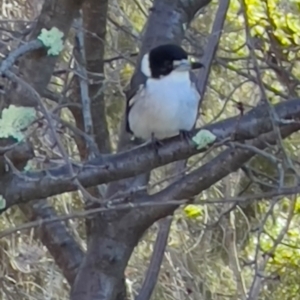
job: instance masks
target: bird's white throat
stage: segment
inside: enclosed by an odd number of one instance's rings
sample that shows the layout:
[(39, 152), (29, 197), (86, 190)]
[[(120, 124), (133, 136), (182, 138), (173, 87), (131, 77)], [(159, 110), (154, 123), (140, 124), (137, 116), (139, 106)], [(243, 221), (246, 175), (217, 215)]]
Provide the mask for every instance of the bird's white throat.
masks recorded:
[(169, 74), (165, 76), (159, 77), (161, 78), (150, 78), (147, 80), (147, 84), (163, 84), (161, 85), (167, 84), (170, 86), (172, 86), (174, 84), (183, 84), (185, 83), (190, 85), (190, 76), (189, 71), (178, 71), (174, 70)]

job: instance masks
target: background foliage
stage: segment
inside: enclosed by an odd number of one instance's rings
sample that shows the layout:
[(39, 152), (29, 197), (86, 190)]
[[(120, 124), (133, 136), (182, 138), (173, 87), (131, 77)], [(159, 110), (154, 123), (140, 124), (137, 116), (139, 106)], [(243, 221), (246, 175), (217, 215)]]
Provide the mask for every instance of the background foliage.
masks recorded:
[[(263, 197), (262, 193), (272, 193), (277, 187), (292, 186), (298, 183), (299, 161), (299, 133), (254, 156), (242, 169), (231, 174), (197, 196), (196, 205), (176, 209), (159, 277), (152, 299), (246, 299), (247, 294), (259, 284), (259, 293), (251, 299), (299, 299), (299, 220), (300, 203), (298, 194)], [(257, 105), (263, 96), (257, 79), (256, 68), (260, 70), (267, 98), (274, 104), (292, 97), (298, 97), (299, 79), (300, 1), (270, 0), (231, 0), (217, 53), (212, 66), (202, 108), (202, 113), (197, 123), (198, 127), (245, 112)], [(151, 1), (143, 0), (109, 1), (105, 46), (104, 73), (97, 75), (98, 80), (103, 80), (103, 87), (97, 92), (105, 94), (105, 114), (111, 141), (110, 147), (116, 152), (118, 140), (118, 132), (125, 105), (124, 90), (128, 85), (134, 70), (145, 23), (148, 17)], [(0, 283), (2, 292), (1, 299), (69, 299), (69, 284), (45, 246), (37, 237), (39, 228), (35, 227), (13, 233), (0, 239), (1, 268)], [(39, 0), (21, 1), (9, 1), (1, 0), (0, 43), (1, 60), (25, 41), (39, 15), (43, 2)], [(49, 111), (56, 107), (50, 96), (65, 98), (72, 95), (76, 56), (73, 51), (74, 37), (78, 31), (78, 23), (74, 22), (67, 39), (66, 46), (60, 56), (44, 99)], [(134, 299), (140, 289), (151, 255), (158, 227), (155, 223), (144, 235), (135, 250), (125, 271), (128, 294), (128, 299)], [(194, 59), (202, 58), (219, 2), (213, 1), (196, 15), (185, 35), (183, 45)], [(32, 169), (59, 164), (63, 159), (45, 123), (41, 122), (40, 126), (31, 137), (34, 143), (36, 157), (32, 161)], [(62, 108), (58, 116), (63, 122), (57, 121), (55, 125), (67, 153), (73, 161), (80, 161), (80, 155), (74, 134), (75, 121), (68, 108)], [(52, 197), (47, 200), (59, 215), (72, 214), (83, 209), (83, 193), (73, 192)], [(24, 224), (29, 221), (21, 207), (14, 206), (0, 216), (0, 230), (4, 231)], [(84, 218), (67, 219), (68, 230), (82, 249), (87, 250)], [(152, 194), (166, 186), (166, 169), (162, 167), (152, 172), (148, 190)], [(220, 150), (213, 150), (206, 153), (193, 156), (188, 162), (188, 170), (192, 170), (210, 160)], [(2, 79), (3, 88), (0, 95), (4, 106), (7, 81)], [(207, 200), (215, 200), (215, 204), (203, 204)], [(225, 201), (229, 199), (239, 199), (235, 202)]]

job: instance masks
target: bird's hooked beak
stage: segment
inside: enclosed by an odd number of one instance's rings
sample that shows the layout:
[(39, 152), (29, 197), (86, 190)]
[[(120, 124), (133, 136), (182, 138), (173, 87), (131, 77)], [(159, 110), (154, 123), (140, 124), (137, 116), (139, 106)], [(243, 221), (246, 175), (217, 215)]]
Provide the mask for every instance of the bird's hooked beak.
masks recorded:
[(205, 65), (201, 64), (203, 63), (197, 62), (192, 62), (191, 64), (191, 68), (192, 70), (196, 69), (205, 68)]
[(184, 59), (179, 61), (174, 61), (174, 69), (177, 71), (189, 71), (193, 69), (198, 69), (204, 67), (204, 66), (202, 63), (198, 62), (190, 62), (188, 59)]
[(179, 61), (174, 61), (173, 66), (174, 64), (174, 69), (177, 71), (187, 71), (191, 70), (191, 65), (190, 61), (186, 59), (183, 59)]

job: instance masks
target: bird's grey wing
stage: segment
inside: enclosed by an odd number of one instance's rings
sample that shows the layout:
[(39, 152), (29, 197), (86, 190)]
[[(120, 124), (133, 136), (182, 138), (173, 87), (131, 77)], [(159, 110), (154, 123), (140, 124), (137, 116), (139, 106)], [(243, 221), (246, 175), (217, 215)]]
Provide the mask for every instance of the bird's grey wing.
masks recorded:
[(192, 71), (190, 71), (189, 74), (190, 74), (190, 78), (192, 85), (193, 89), (194, 87), (196, 91), (199, 95), (199, 101), (201, 97), (200, 93), (200, 90), (198, 88), (198, 83), (197, 85), (198, 78), (196, 74)]
[[(192, 85), (196, 90), (199, 95), (199, 101), (200, 103), (201, 95), (202, 97), (201, 92), (199, 88), (198, 80), (198, 76), (192, 71), (189, 72), (190, 76), (190, 79), (192, 83)], [(205, 65), (200, 62), (192, 62), (191, 65), (192, 70), (197, 70), (203, 68), (205, 68)]]
[(133, 133), (131, 129), (130, 130), (129, 117), (130, 110), (136, 102), (137, 101), (141, 98), (145, 85), (146, 84), (140, 84), (139, 86), (134, 89), (131, 89), (127, 95), (126, 110), (126, 131), (130, 133)]

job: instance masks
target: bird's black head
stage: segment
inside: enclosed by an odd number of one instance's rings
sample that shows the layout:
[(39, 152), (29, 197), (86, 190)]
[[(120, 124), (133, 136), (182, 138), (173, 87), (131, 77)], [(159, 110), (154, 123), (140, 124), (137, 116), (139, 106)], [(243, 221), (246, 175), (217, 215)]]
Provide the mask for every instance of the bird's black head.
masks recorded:
[(141, 70), (147, 77), (158, 78), (165, 76), (169, 74), (173, 71), (188, 71), (191, 69), (191, 65), (188, 60), (188, 56), (185, 50), (183, 50), (180, 46), (173, 44), (166, 44), (154, 48), (148, 53), (144, 55), (141, 64)]

